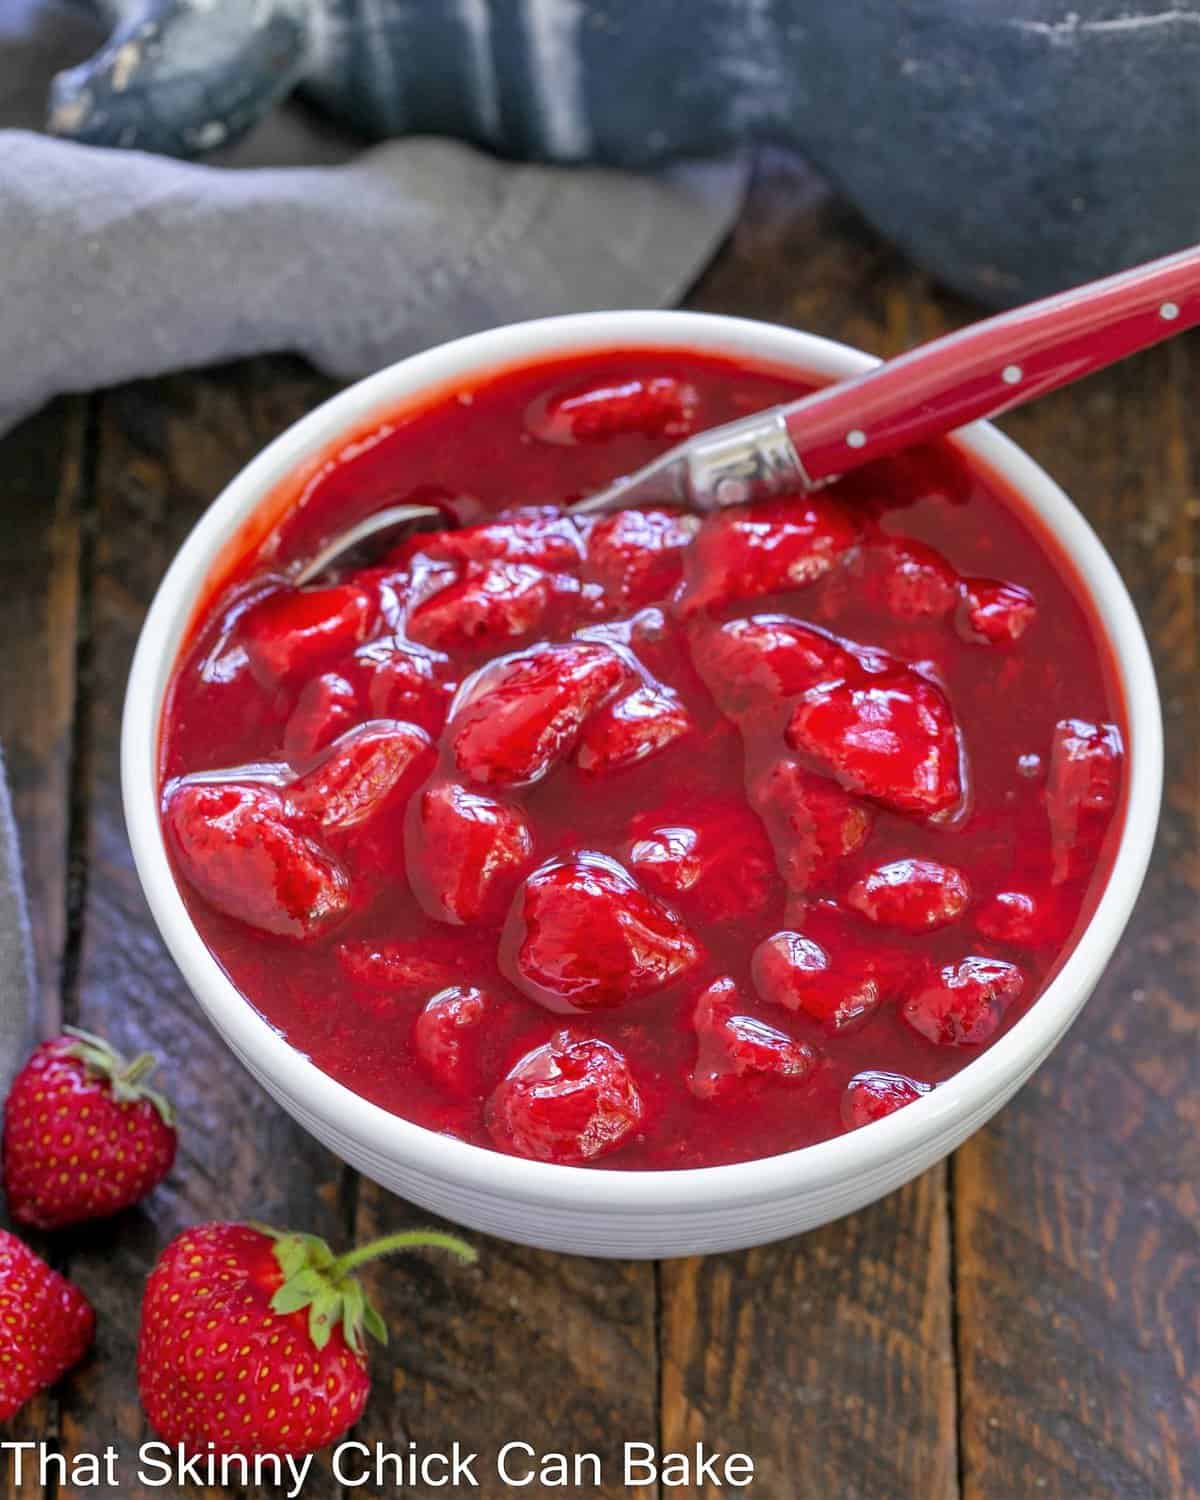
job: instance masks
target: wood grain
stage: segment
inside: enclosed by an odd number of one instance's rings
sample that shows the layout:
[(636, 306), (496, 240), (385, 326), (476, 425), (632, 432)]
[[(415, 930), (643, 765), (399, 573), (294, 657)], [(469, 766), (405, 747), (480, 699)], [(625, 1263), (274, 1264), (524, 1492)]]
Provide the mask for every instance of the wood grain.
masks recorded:
[(1166, 792), (1160, 836), (1143, 899), (1108, 971), (1072, 1033), (1012, 1105), (958, 1153), (954, 1177), (959, 1276), (959, 1343), (962, 1357), (964, 1497), (969, 1500), (1024, 1494), (1072, 1500), (1193, 1500), (1200, 1492), (1200, 1013), (1196, 1006), (1200, 951), (1200, 607), (1197, 596), (1200, 547), (1200, 457), (1191, 428), (1200, 367), (1200, 344), (1190, 338), (1143, 356), (1009, 419), (1008, 428), (1066, 487), (1096, 526), (1130, 587), (1150, 637), (1164, 703), (1167, 746)]
[(36, 964), (41, 1020), (52, 1028), (59, 1010), (61, 970), (66, 933), (69, 814), (76, 647), (79, 601), (80, 508), (87, 402), (63, 400), (22, 424), (0, 443), (0, 634), (7, 646), (0, 656), (0, 731), (20, 837)]
[[(798, 1239), (738, 1254), (663, 1263), (663, 1447), (689, 1450), (696, 1444), (749, 1454), (755, 1463), (757, 1493), (803, 1500), (873, 1500), (880, 1496), (948, 1500), (957, 1494), (955, 1446), (955, 1384), (951, 1330), (949, 1228), (943, 1168), (937, 1168), (872, 1208)], [(725, 1493), (706, 1485), (705, 1496)]]
[[(37, 978), (36, 1015), (31, 1017), (31, 1033), (55, 1028), (61, 1007), (60, 987), (68, 925), (68, 857), (78, 595), (78, 564), (87, 402), (58, 401), (0, 440), (0, 637), (0, 733), (21, 845)], [(38, 1439), (58, 1428), (58, 1393), (50, 1392), (36, 1399), (5, 1427), (5, 1438), (18, 1442)], [(6, 1500), (19, 1494), (9, 1464), (0, 1469), (0, 1493)], [(43, 1237), (35, 1237), (35, 1248), (59, 1262), (58, 1249)]]
[[(505, 1442), (523, 1441), (538, 1451), (594, 1452), (601, 1457), (601, 1481), (567, 1493), (652, 1500), (654, 1489), (622, 1485), (621, 1446), (626, 1441), (656, 1443), (658, 1435), (654, 1265), (647, 1263), (622, 1263), (548, 1254), (473, 1234), (481, 1258), (476, 1268), (464, 1269), (438, 1258), (372, 1268), (367, 1279), (393, 1334), (387, 1355), (377, 1362), (374, 1398), (356, 1436), (366, 1443), (392, 1445), (407, 1440), (442, 1450), (454, 1440), (482, 1455), (477, 1471), (483, 1494), (561, 1494), (565, 1491), (536, 1482), (512, 1491), (495, 1479), (494, 1458)], [(430, 1223), (429, 1218), (367, 1182), (362, 1184), (355, 1239), (362, 1241), (397, 1228)], [(406, 1493), (432, 1500), (440, 1491), (422, 1486)]]

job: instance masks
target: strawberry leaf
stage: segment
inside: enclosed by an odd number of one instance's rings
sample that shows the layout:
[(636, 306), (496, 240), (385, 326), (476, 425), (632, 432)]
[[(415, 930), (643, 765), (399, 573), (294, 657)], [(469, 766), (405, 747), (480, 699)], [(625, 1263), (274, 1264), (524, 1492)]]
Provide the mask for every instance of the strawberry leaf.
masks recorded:
[(341, 1293), (334, 1288), (326, 1286), (312, 1301), (309, 1314), (309, 1333), (313, 1343), (318, 1351), (323, 1350), (328, 1344), (332, 1331), (342, 1314), (343, 1300)]
[(364, 1298), (364, 1325), (367, 1333), (371, 1335), (376, 1341), (383, 1345), (387, 1344), (389, 1335), (387, 1326), (374, 1304)]
[(144, 1082), (157, 1066), (157, 1059), (151, 1053), (141, 1053), (131, 1063), (103, 1039), (91, 1033), (69, 1026), (63, 1032), (75, 1040), (66, 1054), (82, 1062), (87, 1073), (94, 1078), (107, 1084), (115, 1101), (120, 1104), (135, 1104), (148, 1101), (168, 1128), (174, 1128), (175, 1117), (174, 1108), (163, 1094), (146, 1086)]
[(297, 1311), (309, 1306), (328, 1291), (328, 1283), (316, 1268), (307, 1267), (294, 1275), (277, 1290), (272, 1299), (271, 1310), (282, 1315)]
[(357, 1266), (397, 1250), (430, 1247), (446, 1249), (468, 1264), (475, 1259), (474, 1251), (459, 1238), (439, 1231), (403, 1231), (336, 1258), (325, 1241), (315, 1236), (280, 1232), (259, 1224), (249, 1226), (273, 1242), (272, 1248), (281, 1279), (269, 1306), (278, 1317), (306, 1311), (309, 1336), (316, 1350), (326, 1349), (334, 1329), (340, 1325), (347, 1348), (365, 1361), (368, 1335), (385, 1344), (387, 1340), (386, 1324), (370, 1303), (360, 1282), (352, 1272)]

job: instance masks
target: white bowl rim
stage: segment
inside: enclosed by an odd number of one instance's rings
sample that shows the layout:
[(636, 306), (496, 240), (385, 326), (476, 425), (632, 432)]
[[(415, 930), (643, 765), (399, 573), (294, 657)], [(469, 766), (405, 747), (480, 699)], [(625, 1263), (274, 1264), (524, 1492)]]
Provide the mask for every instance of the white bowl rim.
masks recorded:
[(564, 315), (508, 325), (464, 337), (403, 359), (332, 397), (282, 433), (236, 475), (198, 521), (165, 574), (146, 617), (132, 664), (122, 724), (121, 769), (125, 815), (136, 867), (154, 918), (186, 982), (228, 1045), (281, 1095), (374, 1155), (487, 1196), (559, 1207), (652, 1215), (745, 1206), (864, 1177), (952, 1132), (1022, 1080), (1042, 1059), (1081, 1009), (1120, 938), (1143, 882), (1156, 831), (1163, 776), (1162, 723), (1153, 665), (1140, 622), (1117, 569), (1087, 521), (1039, 464), (987, 423), (974, 423), (954, 438), (972, 459), (999, 473), (1075, 564), (1109, 640), (1128, 719), (1130, 774), (1124, 826), (1108, 884), (1074, 950), (1034, 1005), (1005, 1035), (928, 1095), (866, 1127), (797, 1150), (740, 1163), (691, 1169), (639, 1170), (561, 1166), (510, 1156), (429, 1130), (373, 1104), (332, 1078), (286, 1041), (231, 983), (196, 931), (174, 882), (159, 821), (157, 747), (163, 693), (182, 635), (213, 560), (260, 501), (302, 462), (377, 412), (382, 417), (433, 386), (548, 356), (595, 349), (683, 347), (794, 367), (797, 372), (844, 379), (878, 362), (849, 346), (783, 326), (707, 312), (630, 310)]

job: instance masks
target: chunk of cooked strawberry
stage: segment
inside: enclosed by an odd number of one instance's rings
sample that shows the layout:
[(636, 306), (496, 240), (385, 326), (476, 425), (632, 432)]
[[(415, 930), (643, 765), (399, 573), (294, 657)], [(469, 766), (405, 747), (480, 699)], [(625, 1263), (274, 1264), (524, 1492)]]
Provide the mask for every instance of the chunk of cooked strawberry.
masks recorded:
[(551, 578), (542, 570), (522, 563), (496, 562), (474, 568), (421, 601), (408, 615), (407, 630), (414, 641), (441, 650), (470, 650), (492, 642), (519, 640), (541, 630), (556, 598)]
[(1057, 885), (1090, 869), (1120, 794), (1124, 751), (1120, 730), (1114, 724), (1097, 724), (1076, 718), (1057, 722), (1053, 736), (1045, 798), (1051, 831), (1052, 881)]
[(351, 683), (336, 673), (325, 673), (306, 682), (285, 727), (283, 746), (285, 755), (293, 762), (306, 760), (331, 743), (335, 738), (353, 725), (358, 713), (357, 693)]
[(792, 891), (799, 892), (828, 886), (840, 861), (863, 846), (871, 831), (874, 816), (868, 806), (828, 778), (807, 770), (787, 758), (780, 758), (750, 782), (750, 799), (766, 825), (781, 876)]
[(735, 601), (804, 588), (826, 575), (857, 540), (857, 527), (849, 514), (831, 497), (806, 495), (783, 497), (754, 505), (726, 509), (706, 519), (684, 557), (685, 586), (680, 603), (685, 616), (711, 611)]
[(418, 725), (432, 735), (437, 735), (444, 725), (455, 684), (448, 674), (448, 660), (443, 654), (398, 637), (388, 636), (366, 643), (355, 652), (353, 670), (370, 717), (398, 720)]
[(794, 1012), (801, 1011), (833, 1033), (849, 1031), (865, 1023), (876, 1010), (882, 998), (880, 984), (870, 963), (860, 963), (855, 952), (842, 952), (835, 962), (821, 944), (797, 931), (782, 930), (760, 943), (752, 957), (752, 976), (756, 989), (764, 1000)]
[(661, 683), (644, 683), (620, 697), (612, 700), (597, 710), (583, 728), (575, 752), (575, 761), (584, 772), (594, 774), (627, 768), (644, 760), (678, 741), (692, 729), (692, 719), (678, 695)]
[(481, 785), (514, 785), (534, 783), (570, 753), (588, 716), (625, 681), (628, 668), (607, 646), (579, 642), (533, 648), (483, 668), (464, 690), (464, 700), (447, 731), (453, 760), (461, 774)]
[(934, 930), (959, 919), (970, 901), (970, 887), (966, 876), (956, 868), (930, 859), (904, 858), (876, 867), (856, 882), (846, 895), (847, 904), (876, 924), (915, 933)]
[(506, 975), (527, 995), (550, 1010), (563, 1013), (615, 1008), (651, 993), (681, 977), (699, 960), (700, 948), (679, 917), (646, 893), (618, 862), (600, 853), (583, 851), (545, 865), (528, 877), (515, 901), (501, 942), (500, 961)]
[(481, 1074), (479, 1054), (481, 1030), (493, 1003), (483, 990), (470, 986), (455, 985), (440, 991), (429, 999), (414, 1023), (413, 1042), (416, 1055), (431, 1080), (451, 1094), (461, 1097), (477, 1097)]
[(718, 626), (703, 622), (692, 627), (690, 641), (694, 664), (723, 713), (748, 727), (765, 729), (768, 716), (782, 713), (790, 702), (819, 682), (843, 676), (855, 668), (855, 659), (842, 643), (831, 636), (785, 615), (763, 615), (730, 621)]
[(751, 967), (755, 988), (765, 1001), (793, 1011), (806, 1009), (805, 998), (809, 995), (817, 995), (823, 988), (831, 967), (829, 957), (820, 944), (798, 932), (779, 931), (758, 945), (752, 956)]
[(673, 376), (638, 376), (573, 387), (532, 408), (526, 423), (532, 433), (543, 440), (556, 443), (592, 442), (625, 435), (683, 438), (693, 430), (699, 403), (696, 387)]
[(962, 579), (962, 608), (959, 621), (960, 631), (967, 639), (988, 644), (1014, 642), (1022, 636), (1036, 617), (1036, 602), (1031, 592), (1019, 585), (986, 578), (971, 577)]
[(684, 548), (689, 545), (700, 523), (694, 516), (680, 511), (630, 509), (598, 519), (587, 532), (586, 545), (589, 570), (614, 605), (626, 611), (668, 599), (682, 578)]
[(629, 867), (647, 888), (678, 906), (685, 913), (707, 921), (734, 921), (762, 912), (770, 901), (775, 878), (772, 850), (759, 819), (738, 803), (713, 799), (683, 808), (675, 816), (666, 809), (637, 816), (632, 826), (628, 852)]
[(521, 809), (453, 783), (438, 783), (425, 789), (410, 809), (406, 830), (407, 869), (414, 895), (428, 913), (441, 921), (461, 925), (501, 918), (520, 877), (533, 858), (533, 834)]
[(486, 1106), (486, 1123), (493, 1142), (499, 1149), (537, 1160), (567, 1165), (589, 1162), (618, 1148), (640, 1127), (646, 1108), (625, 1056), (610, 1044), (563, 1029), (547, 1043), (525, 1055), (494, 1090)]
[(999, 890), (981, 904), (975, 915), (975, 926), (980, 933), (992, 941), (1027, 948), (1036, 948), (1062, 939), (1062, 915), (1055, 892), (1040, 889), (1036, 894), (1027, 890)]
[(959, 576), (949, 561), (933, 548), (918, 541), (879, 534), (862, 547), (851, 560), (848, 580), (858, 596), (893, 618), (903, 621), (942, 620), (954, 610), (959, 600)]
[(687, 1079), (689, 1090), (702, 1100), (724, 1099), (742, 1092), (748, 1084), (781, 1082), (796, 1086), (807, 1081), (818, 1063), (817, 1053), (809, 1043), (795, 1039), (752, 1016), (740, 1013), (745, 1003), (733, 978), (723, 977), (710, 984), (697, 999), (692, 1019), (698, 1045), (696, 1064)]
[(846, 1129), (855, 1129), (891, 1114), (932, 1091), (933, 1085), (901, 1074), (883, 1071), (865, 1071), (854, 1076), (846, 1085), (841, 1102), (841, 1116)]
[(370, 720), (337, 739), (323, 759), (292, 784), (288, 791), (291, 803), (329, 832), (341, 832), (360, 827), (387, 812), (401, 808), (420, 780), (427, 775), (433, 760), (433, 748), (427, 733), (415, 725), (385, 720)]
[(366, 638), (375, 610), (370, 593), (351, 583), (313, 589), (283, 589), (268, 596), (248, 610), (240, 622), (240, 636), (253, 672), (265, 685), (290, 684), (319, 673)]
[(425, 936), (382, 943), (367, 941), (342, 942), (334, 949), (338, 964), (358, 995), (372, 997), (370, 1008), (381, 1014), (390, 1013), (397, 1004), (425, 998), (452, 985), (460, 978), (463, 967), (462, 956), (453, 944), (448, 942), (438, 945)]
[(864, 980), (872, 981), (881, 1003), (898, 1003), (928, 978), (929, 962), (923, 953), (907, 943), (887, 941), (882, 935), (870, 929), (858, 914), (831, 899), (808, 898), (789, 917), (790, 925), (818, 944), (830, 955), (832, 979), (836, 980), (826, 1018), (836, 1015), (846, 985), (852, 991)]
[(209, 782), (182, 782), (168, 792), (163, 816), (177, 860), (187, 882), (217, 910), (267, 932), (304, 941), (318, 937), (347, 914), (351, 900), (350, 881), (343, 867), (329, 851), (293, 825), (287, 804), (273, 787)]
[(484, 564), (503, 561), (526, 564), (548, 571), (574, 571), (583, 560), (582, 538), (576, 520), (554, 507), (527, 507), (512, 510), (481, 524), (450, 530), (414, 535), (393, 553), (393, 560), (403, 563), (418, 555), (435, 560), (463, 564)]
[(945, 965), (930, 982), (915, 990), (902, 1004), (901, 1013), (910, 1026), (932, 1043), (943, 1046), (965, 1046), (979, 1044), (992, 1036), (999, 1026), (1007, 1007), (1021, 995), (1025, 984), (1024, 974), (1016, 965), (989, 957), (969, 956), (958, 963)]
[(941, 688), (909, 668), (899, 665), (878, 674), (855, 673), (845, 678), (819, 683), (803, 694), (787, 725), (787, 742), (824, 765), (845, 789), (867, 796), (893, 810), (930, 816), (950, 810), (961, 801), (960, 750), (953, 714)]

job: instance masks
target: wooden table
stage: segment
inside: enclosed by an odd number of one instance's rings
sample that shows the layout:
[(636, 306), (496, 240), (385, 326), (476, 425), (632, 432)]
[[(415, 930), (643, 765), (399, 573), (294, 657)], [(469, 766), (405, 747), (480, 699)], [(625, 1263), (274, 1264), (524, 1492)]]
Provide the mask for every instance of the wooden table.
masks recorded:
[[(360, 1433), (365, 1440), (492, 1450), (514, 1438), (546, 1450), (597, 1450), (610, 1460), (603, 1495), (653, 1494), (621, 1487), (618, 1454), (623, 1441), (745, 1450), (755, 1459), (760, 1500), (1132, 1500), (1200, 1495), (1200, 1206), (1197, 933), (1200, 928), (1200, 441), (1193, 425), (1200, 388), (1200, 342), (1177, 340), (1004, 423), (1075, 497), (1116, 558), (1151, 635), (1165, 705), (1168, 757), (1163, 827), (1147, 888), (1113, 965), (1067, 1041), (1001, 1116), (946, 1162), (882, 1203), (806, 1237), (747, 1253), (657, 1264), (594, 1263), (483, 1240), (479, 1271), (427, 1260), (376, 1270), (370, 1280), (393, 1332)], [(126, 1047), (170, 1050), (169, 1082), (183, 1114), (181, 1161), (169, 1182), (138, 1214), (53, 1244), (53, 1254), (95, 1301), (101, 1325), (91, 1361), (17, 1420), (15, 1436), (51, 1436), (68, 1455), (144, 1438), (133, 1369), (140, 1286), (159, 1248), (184, 1224), (216, 1217), (259, 1217), (354, 1241), (426, 1217), (354, 1175), (305, 1135), (260, 1092), (204, 1022), (159, 941), (138, 887), (123, 829), (118, 782), (119, 719), (126, 672), (143, 613), (173, 551), (217, 490), (261, 445), (333, 389), (298, 361), (275, 357), (58, 402), (0, 443), (0, 728), (19, 811), (47, 1025), (61, 1013)], [(744, 218), (688, 305), (790, 323), (889, 355), (976, 315), (938, 289), (789, 162), (764, 157)], [(326, 1469), (304, 1493), (315, 1500), (342, 1493)], [(128, 1479), (122, 1494), (158, 1495)], [(488, 1479), (479, 1494), (508, 1493)]]

